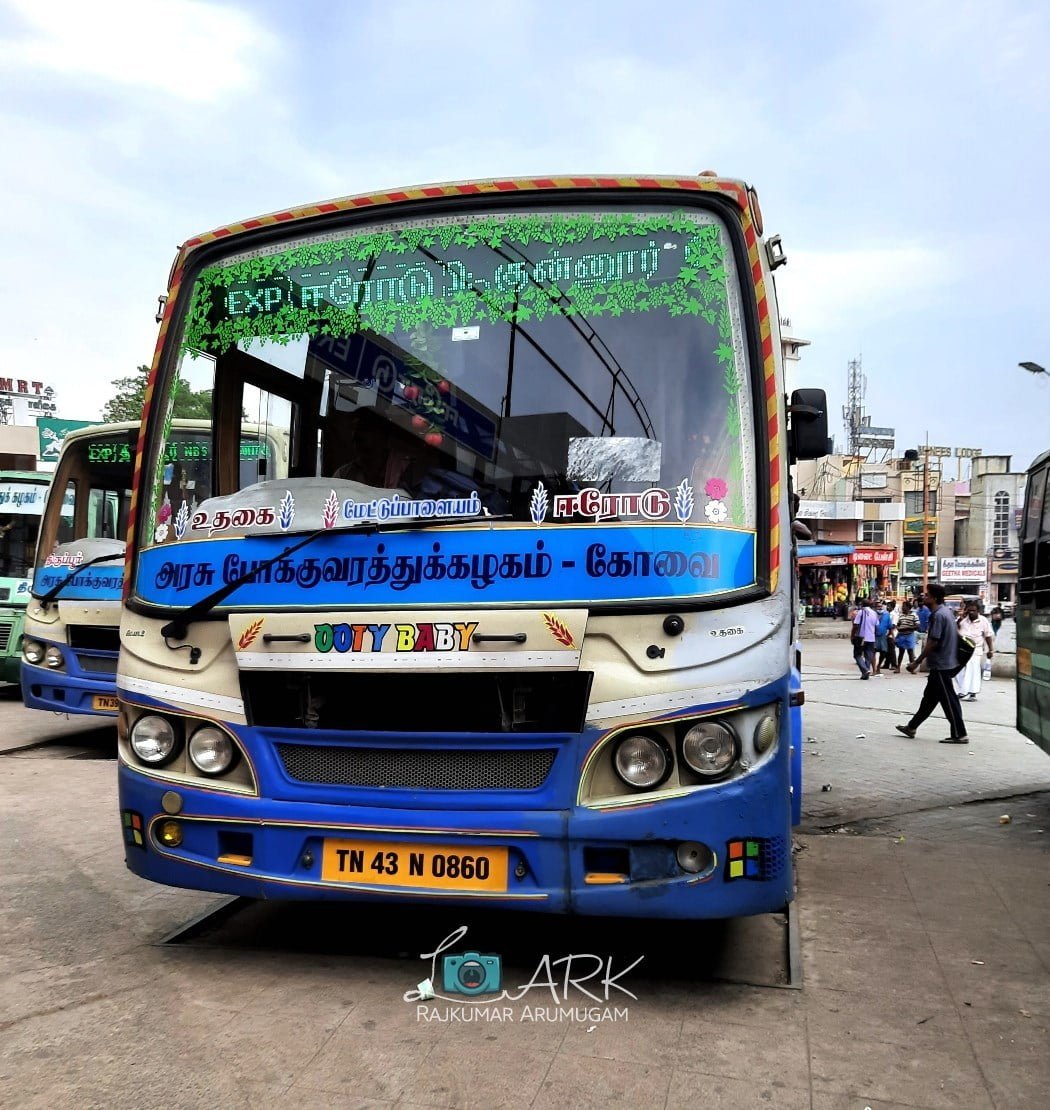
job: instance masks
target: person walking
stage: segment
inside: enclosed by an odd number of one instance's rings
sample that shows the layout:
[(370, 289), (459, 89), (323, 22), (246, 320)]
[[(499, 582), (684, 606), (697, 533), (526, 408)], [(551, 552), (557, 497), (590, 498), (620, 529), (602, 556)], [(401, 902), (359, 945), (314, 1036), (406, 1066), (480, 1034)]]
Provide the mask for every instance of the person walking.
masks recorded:
[(915, 656), (918, 628), (918, 619), (909, 600), (905, 600), (902, 604), (901, 613), (897, 625), (895, 642), (898, 654), (896, 670), (899, 674), (905, 651), (907, 652), (909, 663), (915, 662)]
[(876, 631), (878, 620), (870, 601), (866, 599), (860, 601), (853, 619), (852, 639), (854, 659), (861, 672), (861, 679), (868, 679), (875, 664), (875, 647)]
[(895, 729), (911, 739), (915, 737), (917, 729), (931, 714), (936, 706), (940, 705), (949, 723), (950, 735), (940, 743), (969, 744), (958, 696), (952, 681), (958, 670), (958, 633), (955, 620), (949, 608), (944, 604), (945, 590), (940, 583), (931, 583), (928, 587), (924, 600), (930, 611), (926, 642), (918, 659), (908, 665), (907, 670), (913, 675), (924, 660), (928, 665), (927, 681), (919, 707), (906, 725), (896, 725)]
[(994, 637), (997, 637), (1003, 622), (1004, 616), (1001, 607), (997, 605), (990, 612), (990, 622)]
[[(926, 596), (924, 593), (919, 599), (919, 603), (915, 610), (919, 623), (917, 637), (917, 644), (921, 655), (925, 648), (925, 644), (931, 611), (926, 601)], [(927, 669), (924, 663), (922, 669)]]
[(988, 620), (981, 614), (976, 599), (966, 602), (964, 611), (958, 620), (957, 625), (959, 634), (970, 638), (976, 644), (976, 649), (967, 664), (957, 675), (954, 680), (956, 690), (961, 700), (975, 701), (981, 689), (982, 678), (983, 654), (990, 662), (994, 655), (994, 635), (992, 627)]

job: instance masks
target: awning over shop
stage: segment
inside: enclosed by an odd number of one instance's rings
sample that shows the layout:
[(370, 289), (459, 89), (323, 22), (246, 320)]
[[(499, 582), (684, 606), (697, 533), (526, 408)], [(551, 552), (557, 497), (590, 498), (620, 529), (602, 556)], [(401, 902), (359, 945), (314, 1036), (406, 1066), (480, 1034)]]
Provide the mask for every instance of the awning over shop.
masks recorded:
[(847, 564), (849, 556), (854, 553), (854, 544), (814, 543), (797, 546), (799, 566), (843, 566)]

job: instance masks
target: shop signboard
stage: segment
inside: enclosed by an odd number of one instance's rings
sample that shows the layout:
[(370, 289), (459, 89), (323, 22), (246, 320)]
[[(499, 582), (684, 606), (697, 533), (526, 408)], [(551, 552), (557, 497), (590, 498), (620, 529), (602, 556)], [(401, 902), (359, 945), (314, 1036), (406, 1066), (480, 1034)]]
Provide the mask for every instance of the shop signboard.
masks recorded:
[(990, 563), (990, 579), (1005, 578), (1016, 578), (1018, 573), (1019, 561), (1017, 555), (1015, 554), (1011, 556), (1003, 558), (993, 558)]
[(943, 557), (941, 561), (941, 572), (940, 577), (942, 582), (957, 582), (980, 583), (987, 581), (988, 569), (988, 560), (983, 557)]
[(891, 567), (896, 566), (898, 556), (896, 549), (883, 549), (859, 547), (849, 556), (849, 562), (853, 565), (866, 565), (884, 567)]
[[(923, 533), (923, 518), (921, 514), (917, 516), (909, 516), (904, 519), (904, 534), (909, 537), (921, 537)], [(927, 533), (932, 536), (936, 535), (937, 529), (937, 517), (932, 515), (927, 515), (926, 519), (927, 523)]]
[(860, 474), (860, 487), (863, 489), (883, 489), (887, 487), (888, 481), (888, 475), (884, 472), (875, 473), (870, 472)]
[[(902, 569), (902, 577), (908, 577), (921, 578), (923, 573), (922, 566), (922, 556), (908, 556), (903, 558)], [(927, 556), (927, 578), (936, 580), (937, 572), (937, 556)]]

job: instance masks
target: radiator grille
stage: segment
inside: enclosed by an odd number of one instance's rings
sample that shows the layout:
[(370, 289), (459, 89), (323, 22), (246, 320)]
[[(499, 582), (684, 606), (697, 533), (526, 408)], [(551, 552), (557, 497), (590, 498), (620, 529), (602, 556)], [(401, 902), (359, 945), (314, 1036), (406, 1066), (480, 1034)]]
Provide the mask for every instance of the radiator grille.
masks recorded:
[(556, 753), (555, 749), (507, 750), (438, 750), (371, 748), (276, 743), (275, 748), (289, 776), (297, 781), (317, 784), (433, 790), (533, 790), (542, 786), (553, 764)]
[(12, 632), (12, 625), (8, 623), (0, 623), (0, 652), (8, 651)]
[(68, 637), (71, 648), (93, 651), (109, 651), (117, 653), (120, 647), (119, 628), (114, 626), (68, 625)]
[(117, 671), (117, 665), (118, 661), (116, 656), (107, 657), (77, 653), (77, 661), (84, 672), (115, 675)]

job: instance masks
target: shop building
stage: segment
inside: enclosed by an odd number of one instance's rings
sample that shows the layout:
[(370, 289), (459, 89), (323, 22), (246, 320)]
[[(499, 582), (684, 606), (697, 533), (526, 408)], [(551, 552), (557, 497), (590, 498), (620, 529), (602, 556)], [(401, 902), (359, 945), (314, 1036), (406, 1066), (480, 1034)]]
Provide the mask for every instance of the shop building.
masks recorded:
[(1011, 469), (1012, 456), (996, 455), (973, 458), (970, 482), (961, 484), (955, 531), (957, 555), (985, 561), (986, 572), (980, 586), (966, 592), (980, 593), (989, 607), (997, 604), (1016, 605), (1020, 518), (1023, 509), (1026, 475)]

